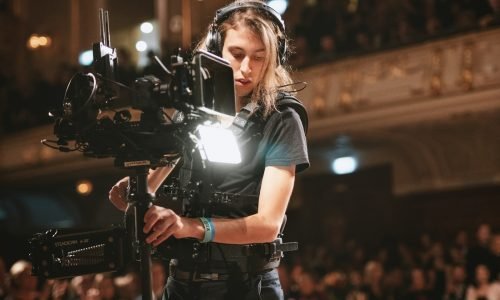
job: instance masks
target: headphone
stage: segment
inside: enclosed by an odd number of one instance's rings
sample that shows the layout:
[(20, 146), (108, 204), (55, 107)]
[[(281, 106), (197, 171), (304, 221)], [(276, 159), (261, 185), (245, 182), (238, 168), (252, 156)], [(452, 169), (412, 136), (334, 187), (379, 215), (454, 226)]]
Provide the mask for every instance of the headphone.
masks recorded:
[(269, 20), (271, 20), (280, 30), (283, 35), (282, 37), (278, 37), (278, 64), (284, 64), (286, 60), (287, 44), (285, 33), (285, 24), (278, 12), (264, 2), (254, 1), (248, 2), (236, 2), (228, 5), (218, 10), (217, 11), (214, 20), (210, 26), (206, 41), (206, 45), (207, 51), (219, 56), (222, 56), (222, 51), (223, 43), (221, 35), (218, 29), (218, 27), (236, 11), (251, 8), (259, 11), (265, 14)]

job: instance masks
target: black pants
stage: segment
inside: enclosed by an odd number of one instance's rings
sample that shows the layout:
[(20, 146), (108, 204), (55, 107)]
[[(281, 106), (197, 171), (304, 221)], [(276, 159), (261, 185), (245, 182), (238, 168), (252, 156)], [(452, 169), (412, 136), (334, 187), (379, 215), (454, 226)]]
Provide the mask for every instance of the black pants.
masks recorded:
[(255, 300), (283, 300), (284, 298), (277, 271), (276, 269), (262, 274), (252, 276), (243, 280), (235, 279), (230, 279), (226, 281), (202, 281), (204, 282), (183, 281), (177, 280), (170, 276), (166, 285), (163, 300)]

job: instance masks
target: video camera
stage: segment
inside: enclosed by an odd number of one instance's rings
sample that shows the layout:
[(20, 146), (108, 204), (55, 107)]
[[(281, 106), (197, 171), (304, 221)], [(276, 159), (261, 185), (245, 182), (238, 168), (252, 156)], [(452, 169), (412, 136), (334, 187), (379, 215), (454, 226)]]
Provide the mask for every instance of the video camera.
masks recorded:
[[(59, 140), (47, 140), (41, 141), (46, 145), (64, 152), (73, 151), (81, 151), (88, 157), (115, 157), (117, 166), (129, 161), (150, 161), (154, 165), (160, 162), (165, 154), (180, 153), (186, 145), (187, 137), (199, 124), (216, 119), (219, 114), (235, 115), (235, 97), (233, 75), (231, 67), (227, 61), (206, 51), (196, 51), (188, 63), (178, 54), (171, 57), (171, 72), (156, 57), (157, 61), (165, 71), (165, 82), (151, 75), (135, 79), (133, 86), (127, 86), (119, 82), (117, 71), (118, 62), (117, 51), (110, 46), (108, 14), (100, 10), (101, 43), (93, 43), (93, 71), (88, 73), (78, 73), (73, 76), (67, 86), (61, 109), (50, 112), (55, 118), (54, 133)], [(169, 108), (176, 111), (173, 118), (168, 114)]]

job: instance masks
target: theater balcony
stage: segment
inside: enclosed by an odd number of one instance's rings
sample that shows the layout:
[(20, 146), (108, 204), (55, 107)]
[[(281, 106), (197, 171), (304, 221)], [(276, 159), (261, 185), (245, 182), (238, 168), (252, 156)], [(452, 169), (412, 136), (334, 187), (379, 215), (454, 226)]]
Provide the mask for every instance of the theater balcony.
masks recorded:
[(308, 82), (308, 87), (299, 94), (306, 105), (310, 115), (309, 139), (312, 162), (311, 174), (329, 172), (333, 160), (340, 157), (353, 156), (357, 161), (359, 169), (388, 165), (392, 170), (392, 189), (396, 196), (419, 192), (487, 185), (498, 185), (500, 181), (500, 136), (500, 61), (500, 28), (436, 40), (393, 50), (348, 58), (307, 68), (297, 74), (297, 80)]
[[(399, 195), (461, 187), (484, 185), (498, 185), (500, 181), (500, 136), (500, 47), (500, 29), (490, 29), (431, 41), (391, 50), (350, 57), (301, 69), (295, 76), (297, 80), (307, 82), (309, 86), (298, 94), (310, 113), (309, 139), (312, 168), (304, 177), (331, 172), (330, 167), (335, 158), (346, 156), (355, 156), (360, 170), (386, 165), (391, 169), (392, 193)], [(85, 158), (78, 152), (64, 153), (42, 146), (39, 140), (52, 137), (52, 126), (49, 125), (2, 137), (0, 148), (0, 180), (3, 184), (27, 186), (47, 182), (62, 181), (100, 174), (118, 174), (111, 159), (99, 159)]]

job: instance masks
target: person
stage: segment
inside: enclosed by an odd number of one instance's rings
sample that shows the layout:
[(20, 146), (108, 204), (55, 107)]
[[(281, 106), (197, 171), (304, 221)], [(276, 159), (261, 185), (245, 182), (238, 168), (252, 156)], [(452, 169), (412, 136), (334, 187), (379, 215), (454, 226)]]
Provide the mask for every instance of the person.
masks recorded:
[(25, 260), (18, 260), (11, 266), (10, 271), (11, 284), (10, 291), (10, 295), (7, 296), (7, 299), (36, 299), (41, 295), (37, 289), (38, 281), (37, 277), (31, 276), (32, 264)]
[(410, 270), (410, 275), (411, 279), (410, 286), (404, 298), (405, 299), (419, 299), (423, 300), (430, 299), (439, 299), (433, 297), (431, 292), (428, 286), (428, 277), (425, 272), (423, 268), (419, 267), (415, 267)]
[(155, 299), (160, 299), (163, 294), (163, 288), (165, 284), (166, 280), (166, 275), (165, 268), (162, 261), (154, 260), (152, 262), (151, 272), (152, 274), (152, 282), (153, 294), (155, 295)]
[[(187, 154), (181, 158), (179, 176), (181, 186), (187, 187), (197, 178), (209, 178), (214, 192), (207, 195), (225, 195), (228, 202), (220, 201), (203, 209), (181, 213), (153, 204), (144, 215), (144, 231), (147, 235), (146, 241), (155, 247), (174, 236), (174, 247), (183, 247), (179, 253), (190, 253), (171, 258), (169, 273), (163, 299), (284, 299), (276, 268), (284, 251), (294, 248), (278, 242), (288, 204), (293, 188), (296, 174), (306, 169), (309, 165), (305, 132), (307, 128), (303, 115), (290, 105), (279, 105), (283, 99), (297, 99), (285, 92), (292, 82), (286, 63), (288, 50), (284, 24), (279, 14), (262, 1), (238, 0), (218, 10), (213, 22), (209, 27), (207, 34), (197, 46), (196, 50), (207, 50), (227, 60), (232, 67), (235, 87), (237, 115), (235, 120), (245, 119), (244, 126), (240, 127), (242, 123), (234, 121), (229, 128), (237, 134), (242, 162), (236, 165), (209, 163), (201, 170), (191, 167), (193, 162)], [(112, 187), (109, 193), (109, 199), (118, 209), (127, 210), (126, 195), (128, 178), (123, 178)], [(148, 176), (148, 187), (150, 194), (155, 192), (176, 167), (168, 166), (152, 170)]]
[(473, 284), (469, 285), (466, 292), (466, 299), (469, 300), (500, 299), (500, 284), (497, 282), (491, 280), (490, 275), (490, 271), (486, 265), (480, 264), (476, 266), (475, 273), (475, 280)]
[(382, 264), (378, 261), (374, 260), (369, 260), (366, 264), (364, 268), (364, 285), (361, 290), (367, 295), (367, 299), (386, 299), (386, 292), (384, 289), (383, 285), (384, 269)]
[(478, 227), (476, 231), (476, 243), (470, 247), (466, 255), (466, 266), (467, 280), (469, 284), (473, 284), (476, 277), (477, 270), (476, 269), (478, 265), (485, 265), (491, 273), (492, 267), (491, 265), (492, 261), (492, 255), (490, 251), (490, 246), (492, 234), (490, 225), (486, 223), (481, 223)]
[(465, 300), (466, 293), (467, 289), (466, 278), (466, 273), (464, 265), (454, 265), (450, 271), (450, 276), (446, 292), (443, 297), (443, 300)]
[(490, 247), (491, 255), (491, 278), (496, 281), (500, 280), (500, 234), (496, 233), (492, 236)]

